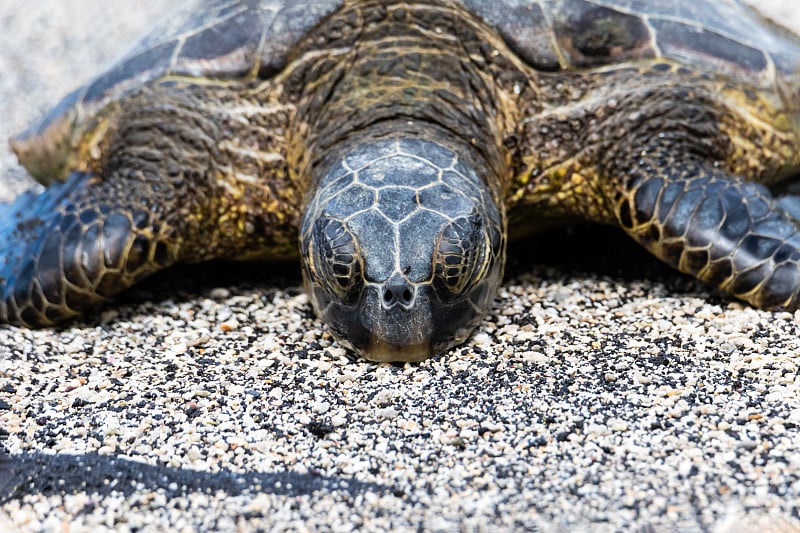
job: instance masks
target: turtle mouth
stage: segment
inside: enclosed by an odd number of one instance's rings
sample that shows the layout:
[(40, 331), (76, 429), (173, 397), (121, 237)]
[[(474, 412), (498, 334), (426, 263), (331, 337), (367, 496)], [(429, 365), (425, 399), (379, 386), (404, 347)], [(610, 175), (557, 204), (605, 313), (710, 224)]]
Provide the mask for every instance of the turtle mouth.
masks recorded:
[(468, 299), (456, 304), (444, 306), (431, 297), (429, 286), (417, 287), (415, 304), (408, 309), (398, 305), (388, 309), (383, 307), (379, 291), (371, 291), (355, 304), (344, 306), (339, 303), (328, 301), (320, 316), (329, 327), (338, 342), (371, 362), (421, 362), (465, 340), (477, 325), (481, 314), (477, 312), (475, 304)]
[(431, 342), (426, 341), (415, 344), (403, 345), (399, 345), (393, 344), (373, 335), (369, 345), (360, 351), (364, 358), (373, 362), (420, 362), (428, 359), (434, 354)]
[(397, 339), (389, 340), (384, 333), (372, 331), (366, 326), (355, 326), (346, 332), (333, 330), (334, 336), (340, 344), (364, 357), (368, 361), (380, 363), (405, 362), (411, 363), (425, 361), (437, 353), (442, 348), (432, 341), (430, 335), (426, 335), (418, 341), (409, 341), (409, 339)]
[(417, 298), (412, 306), (394, 305), (387, 308), (379, 290), (370, 291), (360, 313), (359, 325), (362, 330), (361, 340), (359, 350), (367, 360), (379, 362), (415, 362), (427, 359), (433, 355), (435, 349), (431, 340), (434, 335), (433, 315), (427, 288), (419, 286), (415, 291)]

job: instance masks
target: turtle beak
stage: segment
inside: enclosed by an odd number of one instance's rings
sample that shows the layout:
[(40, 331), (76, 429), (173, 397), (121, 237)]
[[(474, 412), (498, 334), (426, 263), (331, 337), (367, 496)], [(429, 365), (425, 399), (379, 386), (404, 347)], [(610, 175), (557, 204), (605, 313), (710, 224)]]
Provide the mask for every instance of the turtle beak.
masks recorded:
[[(323, 320), (330, 328), (339, 343), (356, 352), (369, 361), (378, 362), (419, 362), (462, 342), (468, 337), (482, 316), (472, 299), (466, 298), (455, 304), (443, 305), (436, 297), (432, 285), (403, 286), (389, 282), (382, 285), (367, 286), (359, 299), (347, 307), (336, 305), (325, 306), (320, 315)], [(495, 293), (482, 286), (481, 295), (472, 295), (482, 302)]]
[(430, 342), (425, 342), (409, 345), (398, 345), (389, 343), (377, 337), (373, 336), (370, 344), (362, 353), (363, 357), (369, 361), (378, 362), (420, 362), (430, 358), (433, 354), (432, 346)]
[(429, 291), (430, 286), (416, 286), (403, 280), (398, 276), (394, 276), (385, 283), (368, 290), (360, 315), (360, 324), (365, 332), (366, 345), (359, 350), (367, 360), (382, 362), (417, 362), (430, 358), (434, 352), (431, 340), (434, 334)]
[[(428, 287), (405, 287), (387, 284), (383, 287), (374, 285), (366, 288), (361, 297), (347, 305), (331, 300), (323, 288), (315, 287), (309, 289), (316, 310), (340, 344), (373, 362), (417, 362), (426, 360), (442, 349), (433, 342), (434, 331)], [(392, 294), (400, 296), (400, 300), (393, 300)]]

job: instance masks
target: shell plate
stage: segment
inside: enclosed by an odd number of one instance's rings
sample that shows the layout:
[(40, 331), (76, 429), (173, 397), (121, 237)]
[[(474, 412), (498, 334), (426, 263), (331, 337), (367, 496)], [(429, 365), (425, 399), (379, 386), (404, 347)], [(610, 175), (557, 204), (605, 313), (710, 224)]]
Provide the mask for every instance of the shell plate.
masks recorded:
[(166, 76), (181, 76), (228, 80), (242, 80), (269, 77), (284, 67), (291, 49), (307, 31), (341, 5), (341, 0), (319, 0), (298, 2), (290, 0), (193, 0), (160, 22), (129, 52), (93, 81), (69, 94), (41, 120), (16, 136), (13, 142), (22, 143), (42, 135), (53, 125), (66, 119), (78, 129), (101, 109), (153, 80)]
[(465, 0), (464, 4), (495, 27), (509, 44), (531, 65), (544, 69), (570, 69), (617, 63), (628, 60), (660, 57), (686, 61), (694, 65), (758, 75), (767, 71), (772, 63), (780, 74), (797, 74), (800, 67), (800, 40), (793, 33), (766, 19), (753, 9), (735, 0), (676, 0), (665, 2), (650, 0), (502, 0), (495, 2), (479, 0)]
[[(701, 69), (722, 73), (759, 89), (781, 93), (800, 106), (800, 96), (795, 89), (800, 82), (800, 38), (735, 0), (520, 0), (459, 0), (451, 2), (487, 21), (525, 62), (542, 71), (554, 71), (598, 68), (627, 61), (664, 58), (680, 61)], [(194, 0), (160, 23), (129, 53), (98, 78), (68, 95), (47, 115), (12, 140), (18, 153), (26, 151), (50, 130), (51, 139), (73, 145), (85, 129), (91, 128), (91, 119), (111, 102), (120, 100), (139, 87), (164, 76), (182, 76), (224, 80), (243, 80), (272, 77), (290, 62), (293, 47), (321, 21), (346, 3), (342, 0)], [(64, 152), (53, 153), (33, 147), (35, 155), (24, 159), (62, 158)], [(34, 173), (36, 178), (47, 183), (54, 178)]]

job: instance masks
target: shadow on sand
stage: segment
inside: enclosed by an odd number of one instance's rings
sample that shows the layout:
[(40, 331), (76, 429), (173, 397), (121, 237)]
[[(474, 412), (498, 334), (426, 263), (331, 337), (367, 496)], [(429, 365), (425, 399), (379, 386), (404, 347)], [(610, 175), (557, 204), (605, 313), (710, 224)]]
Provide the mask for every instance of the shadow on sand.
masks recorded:
[(0, 504), (32, 494), (50, 495), (83, 492), (104, 496), (113, 492), (127, 496), (141, 491), (163, 491), (168, 498), (177, 497), (193, 493), (215, 493), (221, 491), (231, 496), (249, 493), (265, 493), (292, 496), (305, 495), (320, 491), (332, 492), (339, 491), (351, 495), (394, 492), (391, 487), (342, 478), (285, 471), (272, 473), (252, 472), (239, 473), (228, 470), (208, 472), (159, 465), (155, 466), (119, 457), (92, 454), (80, 455), (34, 453), (8, 455), (0, 450)]

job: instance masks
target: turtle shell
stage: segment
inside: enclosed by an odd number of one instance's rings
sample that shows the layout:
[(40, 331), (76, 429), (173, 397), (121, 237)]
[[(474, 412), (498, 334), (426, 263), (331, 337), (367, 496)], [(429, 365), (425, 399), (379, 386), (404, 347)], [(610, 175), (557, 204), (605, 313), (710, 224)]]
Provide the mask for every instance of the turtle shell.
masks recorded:
[[(454, 0), (493, 26), (520, 57), (537, 70), (552, 71), (600, 68), (625, 61), (671, 59), (705, 70), (722, 73), (757, 88), (781, 94), (791, 107), (800, 108), (800, 38), (736, 0)], [(156, 26), (140, 44), (97, 79), (70, 94), (44, 118), (12, 140), (12, 146), (34, 177), (45, 183), (59, 178), (59, 170), (81, 133), (90, 127), (91, 119), (107, 105), (152, 80), (169, 74), (226, 80), (267, 78), (287, 65), (293, 46), (323, 19), (341, 6), (344, 0), (196, 0)]]
[(43, 118), (11, 140), (11, 146), (33, 177), (45, 185), (64, 176), (62, 166), (85, 130), (92, 128), (92, 119), (108, 105), (153, 80), (170, 75), (225, 80), (244, 80), (270, 76), (285, 66), (292, 48), (311, 28), (341, 5), (342, 0), (193, 0), (154, 26), (144, 39), (99, 77), (69, 94)]
[(536, 1), (514, 0), (464, 0), (465, 5), (495, 26), (511, 47), (532, 66), (545, 70), (592, 68), (631, 60), (661, 58), (678, 60), (701, 68), (723, 72), (757, 83), (774, 81), (774, 75), (797, 76), (800, 72), (800, 39), (790, 31), (767, 19), (750, 7), (736, 0), (544, 0)]

